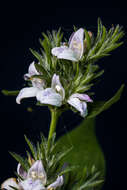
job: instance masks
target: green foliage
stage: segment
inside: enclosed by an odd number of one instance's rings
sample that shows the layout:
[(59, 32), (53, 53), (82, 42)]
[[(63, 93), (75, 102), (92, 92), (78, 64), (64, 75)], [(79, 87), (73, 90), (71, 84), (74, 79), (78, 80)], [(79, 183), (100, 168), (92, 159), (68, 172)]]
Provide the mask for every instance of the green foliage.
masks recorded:
[(20, 90), (12, 91), (6, 90), (2, 90), (2, 93), (7, 96), (14, 96), (18, 95), (19, 91)]
[(91, 104), (89, 106), (89, 113), (87, 117), (87, 118), (91, 118), (96, 116), (102, 112), (106, 110), (119, 100), (123, 91), (125, 85), (121, 85), (120, 89), (119, 89), (115, 95), (110, 99), (107, 101), (103, 101), (95, 102), (95, 101)]
[(87, 166), (88, 172), (90, 172), (92, 166), (95, 165), (95, 166), (100, 173), (101, 176), (105, 176), (105, 162), (103, 154), (99, 145), (96, 138), (95, 131), (95, 118), (91, 118), (93, 119), (86, 119), (77, 127), (68, 133), (63, 136), (58, 140), (58, 144), (57, 148), (59, 149), (64, 146), (67, 148), (73, 147), (73, 149), (63, 158), (62, 163), (67, 163), (73, 166), (74, 165), (76, 165), (80, 167), (75, 171), (83, 171), (81, 170), (85, 167), (83, 166)]
[(37, 160), (37, 152), (35, 147), (31, 141), (25, 136), (25, 139), (28, 145), (31, 152), (31, 154), (34, 160)]
[[(69, 189), (73, 190), (78, 189), (86, 189), (86, 187), (90, 189), (91, 190), (90, 188), (100, 184), (103, 181), (99, 172), (95, 171), (95, 167), (93, 166), (88, 172), (87, 165), (88, 164), (85, 164), (85, 168), (83, 170), (76, 164), (70, 164), (69, 161), (67, 165), (63, 164), (62, 160), (64, 160), (67, 155), (72, 151), (72, 147), (66, 148), (58, 148), (59, 145), (55, 141), (56, 134), (54, 133), (51, 139), (51, 142), (50, 149), (48, 149), (48, 143), (46, 138), (41, 134), (41, 142), (37, 142), (37, 143), (36, 147), (25, 135), (25, 139), (30, 150), (30, 152), (27, 151), (27, 158), (24, 158), (17, 154), (11, 152), (10, 154), (21, 164), (25, 171), (28, 171), (31, 166), (32, 166), (32, 162), (34, 162), (37, 160), (42, 160), (47, 176), (47, 184), (49, 184), (54, 181), (57, 177), (58, 176), (63, 175), (64, 177), (64, 185), (60, 188), (63, 189)], [(16, 174), (17, 178), (21, 180), (25, 180), (20, 177), (16, 172)]]
[(78, 171), (76, 174), (71, 175), (69, 174), (66, 182), (62, 187), (61, 189), (72, 190), (93, 190), (96, 186), (100, 186), (101, 185), (102, 187), (102, 183), (105, 181), (100, 177), (100, 172), (97, 171), (94, 165), (90, 168), (92, 169), (88, 172), (87, 168), (85, 166), (82, 171), (82, 173), (81, 171), (79, 175)]
[[(45, 88), (51, 87), (51, 83), (52, 77), (55, 73), (59, 75), (61, 83), (65, 90), (65, 98), (63, 101), (62, 109), (65, 110), (70, 108), (74, 111), (77, 111), (69, 105), (67, 103), (68, 98), (74, 93), (89, 93), (88, 91), (93, 94), (90, 90), (95, 83), (97, 83), (98, 79), (104, 72), (104, 70), (101, 70), (99, 66), (94, 63), (104, 56), (108, 56), (111, 51), (122, 45), (121, 39), (124, 35), (124, 31), (122, 29), (119, 25), (112, 26), (108, 31), (102, 23), (100, 19), (98, 19), (98, 25), (97, 36), (93, 37), (94, 35), (90, 32), (84, 29), (85, 36), (84, 43), (84, 53), (80, 61), (74, 62), (67, 60), (62, 59), (58, 59), (54, 56), (53, 56), (51, 52), (52, 48), (61, 46), (65, 40), (63, 40), (63, 34), (60, 28), (57, 32), (53, 30), (52, 32), (47, 31), (47, 33), (42, 33), (42, 38), (39, 39), (40, 45), (40, 50), (38, 51), (31, 49), (30, 50), (36, 60), (35, 66), (37, 71), (38, 71), (39, 75), (35, 75), (31, 77), (32, 78), (28, 81), (30, 85), (33, 78), (39, 78), (44, 81)], [(100, 102), (99, 104), (95, 103), (89, 103), (88, 106), (90, 117), (92, 117), (98, 114), (107, 107), (107, 102), (105, 106)], [(11, 91), (3, 90), (2, 93), (6, 95), (17, 95), (19, 91)], [(42, 105), (38, 101), (36, 105)], [(104, 107), (98, 108), (99, 105), (101, 105)], [(77, 30), (75, 26), (74, 30)], [(68, 42), (65, 44), (68, 46)]]
[(14, 157), (16, 161), (20, 163), (25, 171), (29, 171), (28, 170), (30, 166), (29, 163), (27, 159), (25, 159), (19, 155), (13, 152), (10, 152), (10, 154)]
[[(105, 163), (103, 155), (100, 148), (99, 149), (98, 143), (95, 137), (94, 130), (95, 126), (94, 122), (94, 118), (103, 111), (107, 109), (112, 105), (117, 102), (120, 98), (122, 92), (124, 88), (124, 85), (122, 85), (115, 95), (109, 100), (105, 102), (106, 101), (95, 102), (90, 105), (88, 105), (89, 110), (88, 111), (89, 114), (88, 115), (80, 126), (77, 127), (69, 133), (61, 137), (58, 141), (58, 148), (59, 148), (64, 144), (65, 147), (69, 147), (68, 148), (73, 146), (73, 148), (70, 152), (65, 158), (64, 156), (63, 162), (67, 162), (73, 165), (79, 165), (80, 168), (83, 168), (85, 164), (87, 165), (88, 169), (92, 167), (92, 165), (95, 165), (98, 170), (101, 171), (101, 175), (104, 176), (105, 172)], [(71, 143), (70, 141), (71, 139)]]
[(25, 139), (30, 150), (30, 152), (27, 151), (27, 158), (24, 159), (24, 158), (19, 155), (15, 153), (10, 152), (11, 155), (21, 164), (25, 171), (29, 171), (28, 170), (31, 166), (29, 159), (33, 159), (34, 161), (38, 160), (42, 160), (42, 162), (46, 171), (47, 175), (50, 181), (50, 178), (53, 178), (51, 177), (58, 174), (56, 173), (60, 173), (64, 174), (68, 172), (70, 172), (76, 168), (77, 167), (68, 167), (62, 170), (60, 169), (62, 168), (61, 161), (71, 150), (71, 148), (64, 150), (64, 149), (60, 151), (55, 152), (57, 144), (55, 142), (55, 134), (53, 134), (51, 141), (50, 151), (48, 148), (48, 143), (46, 138), (41, 134), (41, 143), (37, 142), (37, 143), (36, 147), (25, 135)]
[(118, 24), (115, 28), (114, 25), (108, 32), (105, 27), (106, 26), (103, 26), (101, 21), (102, 20), (98, 19), (98, 28), (97, 37), (96, 37), (92, 47), (91, 48), (87, 54), (86, 59), (87, 62), (91, 61), (94, 62), (101, 58), (109, 55), (109, 51), (110, 52), (118, 47), (124, 43), (119, 40), (124, 36), (124, 32), (122, 30), (122, 26), (121, 28)]

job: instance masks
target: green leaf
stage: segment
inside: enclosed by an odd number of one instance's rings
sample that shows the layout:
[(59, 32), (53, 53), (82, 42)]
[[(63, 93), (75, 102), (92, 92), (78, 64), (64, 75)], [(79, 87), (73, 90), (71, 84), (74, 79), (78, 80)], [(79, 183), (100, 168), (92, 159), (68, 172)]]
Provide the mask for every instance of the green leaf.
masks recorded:
[(85, 119), (80, 126), (77, 127), (70, 132), (61, 137), (58, 141), (57, 147), (59, 151), (59, 149), (64, 146), (67, 148), (69, 148), (73, 146), (73, 149), (63, 158), (62, 163), (68, 163), (70, 166), (77, 165), (80, 167), (77, 170), (77, 172), (81, 171), (85, 168), (83, 167), (87, 167), (89, 173), (90, 171), (91, 173), (91, 168), (94, 164), (98, 171), (100, 171), (102, 176), (106, 175), (105, 174), (105, 162), (104, 157), (102, 153), (101, 149), (97, 141), (96, 136), (94, 131), (95, 127), (95, 119), (93, 118), (91, 119)]
[(41, 64), (43, 64), (42, 60), (42, 56), (36, 51), (32, 49), (30, 49), (31, 52)]
[(97, 180), (95, 181), (94, 181), (90, 183), (88, 182), (90, 181), (87, 182), (78, 189), (80, 190), (84, 189), (84, 190), (88, 188), (93, 188), (103, 183), (105, 181), (103, 180)]
[(120, 42), (121, 38), (124, 36), (124, 32), (120, 26), (118, 25), (114, 28), (113, 26), (108, 32), (106, 29), (102, 24), (100, 19), (98, 19), (98, 31), (96, 39), (93, 41), (93, 45), (91, 49), (89, 51), (87, 56), (86, 57), (86, 61), (88, 62), (90, 61), (95, 62), (99, 59), (106, 56), (110, 55), (111, 54), (107, 54), (117, 48), (123, 44), (123, 42)]
[(85, 33), (85, 37), (87, 46), (86, 45), (87, 49), (88, 50), (89, 50), (91, 46), (91, 39), (89, 35), (87, 30), (84, 29)]
[(97, 41), (99, 39), (102, 33), (102, 29), (103, 29), (102, 23), (100, 18), (98, 18), (98, 28), (97, 37)]
[(5, 90), (0, 91), (5, 95), (8, 96), (17, 96), (19, 92), (19, 90), (13, 91)]
[[(35, 63), (35, 67), (37, 70), (39, 72), (43, 75), (44, 75), (44, 77), (44, 78), (48, 78), (49, 77), (49, 73), (42, 65), (36, 64)], [(43, 77), (43, 76), (42, 76), (42, 77)]]
[(37, 157), (37, 154), (35, 146), (31, 143), (33, 142), (29, 142), (31, 141), (25, 136), (24, 136), (27, 143), (29, 147), (33, 157), (36, 161)]
[(60, 152), (57, 158), (57, 162), (59, 162), (65, 157), (67, 157), (65, 156), (69, 154), (69, 151), (70, 153), (73, 148), (72, 147), (68, 149), (63, 152), (62, 150), (61, 154)]
[(67, 173), (75, 170), (79, 168), (78, 166), (70, 166), (72, 167), (67, 167), (66, 169), (59, 173), (59, 176), (63, 175)]
[(30, 167), (28, 161), (27, 161), (24, 159), (19, 155), (13, 152), (10, 152), (11, 156), (15, 158), (15, 161), (16, 159), (18, 163), (19, 162), (22, 166), (25, 171), (28, 171), (29, 167)]
[(119, 100), (123, 91), (125, 85), (123, 84), (117, 92), (112, 98), (105, 102), (103, 101), (98, 102), (94, 102), (90, 104), (89, 105), (88, 114), (87, 118), (91, 118), (96, 116), (102, 112), (103, 111), (108, 109), (108, 108)]
[(48, 63), (50, 64), (51, 60), (51, 43), (49, 37), (44, 33), (42, 33), (42, 34), (44, 38), (44, 40), (41, 40), (40, 38), (40, 43), (44, 49), (45, 52), (47, 56)]

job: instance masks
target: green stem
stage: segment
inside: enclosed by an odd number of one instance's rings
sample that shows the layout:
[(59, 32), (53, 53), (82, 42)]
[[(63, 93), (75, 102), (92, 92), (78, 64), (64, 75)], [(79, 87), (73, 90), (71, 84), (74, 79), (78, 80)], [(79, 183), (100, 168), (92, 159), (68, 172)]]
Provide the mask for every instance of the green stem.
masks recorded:
[(60, 111), (51, 109), (51, 122), (49, 131), (48, 140), (48, 150), (50, 147), (50, 142), (52, 138), (54, 132), (55, 132), (58, 119), (61, 112)]

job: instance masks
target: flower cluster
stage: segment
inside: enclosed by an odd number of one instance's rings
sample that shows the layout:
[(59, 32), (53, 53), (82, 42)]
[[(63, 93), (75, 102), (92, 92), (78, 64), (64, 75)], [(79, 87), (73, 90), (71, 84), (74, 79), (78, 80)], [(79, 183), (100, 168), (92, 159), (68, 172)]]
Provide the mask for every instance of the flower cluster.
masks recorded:
[(22, 167), (21, 164), (18, 164), (17, 171), (17, 173), (20, 178), (18, 181), (14, 178), (10, 178), (8, 179), (1, 185), (1, 189), (12, 190), (14, 187), (14, 189), (23, 190), (48, 190), (55, 189), (63, 185), (63, 176), (58, 176), (56, 180), (52, 183), (47, 185), (47, 176), (45, 171), (41, 160), (36, 160), (38, 161), (34, 162), (30, 169), (29, 169), (27, 173)]
[[(88, 189), (89, 190), (94, 189), (97, 185), (100, 189), (100, 184), (102, 184), (103, 180), (100, 175), (102, 171), (96, 173), (96, 168), (93, 164), (88, 175), (87, 166), (87, 162), (90, 169), (92, 153), (89, 158), (88, 156), (89, 150), (83, 158), (84, 151), (84, 147), (80, 146), (81, 150), (75, 148), (74, 152), (71, 152), (72, 148), (62, 151), (57, 151), (55, 140), (55, 131), (58, 119), (58, 118), (63, 111), (67, 109), (71, 109), (74, 111), (79, 111), (82, 117), (91, 118), (95, 117), (103, 111), (107, 109), (114, 103), (118, 101), (123, 90), (124, 86), (123, 84), (116, 94), (109, 100), (96, 102), (91, 99), (91, 94), (95, 94), (93, 92), (89, 91), (96, 81), (96, 79), (102, 75), (104, 71), (99, 69), (99, 66), (95, 62), (102, 57), (110, 55), (108, 53), (123, 44), (120, 40), (124, 34), (119, 25), (112, 27), (108, 32), (102, 24), (100, 19), (98, 19), (98, 28), (97, 35), (94, 39), (93, 33), (85, 29), (81, 28), (72, 33), (68, 43), (66, 42), (62, 43), (63, 34), (61, 30), (50, 32), (43, 34), (44, 39), (39, 41), (42, 47), (39, 52), (32, 50), (31, 51), (37, 60), (37, 62), (33, 61), (28, 68), (28, 73), (24, 75), (24, 80), (27, 81), (29, 86), (17, 91), (11, 91), (3, 90), (2, 92), (6, 95), (16, 95), (16, 101), (19, 105), (22, 99), (26, 98), (35, 97), (39, 106), (46, 105), (48, 106), (51, 112), (51, 122), (48, 136), (48, 140), (41, 134), (41, 143), (37, 142), (37, 146), (35, 146), (25, 136), (25, 139), (30, 149), (30, 154), (27, 150), (27, 158), (24, 158), (14, 152), (10, 154), (18, 161), (17, 174), (17, 178), (8, 178), (1, 186), (2, 190), (49, 190), (61, 189), (82, 190)], [(83, 161), (83, 167), (77, 169), (77, 172), (72, 172), (77, 168), (76, 165), (72, 166), (70, 161), (67, 161), (68, 167), (63, 167), (66, 162), (65, 156), (70, 152), (71, 156), (70, 155), (71, 161), (77, 159), (77, 150), (80, 158), (78, 162), (80, 163)], [(74, 144), (78, 145), (77, 137), (74, 132)], [(89, 125), (88, 121), (93, 125), (93, 120), (87, 120), (86, 119), (87, 129)], [(78, 144), (83, 145), (86, 141)], [(79, 137), (78, 137), (81, 142), (80, 135)], [(61, 150), (63, 143), (61, 147), (59, 144)], [(65, 137), (64, 143), (66, 141)], [(80, 130), (81, 134), (82, 130)], [(84, 169), (84, 165), (86, 165)], [(100, 163), (99, 168), (100, 170)]]
[[(52, 77), (51, 83), (51, 87), (46, 87), (46, 82), (44, 79), (38, 78), (36, 77), (40, 75), (35, 66), (35, 62), (31, 63), (28, 70), (28, 74), (25, 74), (24, 77), (25, 80), (30, 80), (32, 83), (32, 87), (23, 88), (19, 93), (16, 99), (16, 103), (20, 104), (21, 99), (31, 97), (36, 97), (37, 101), (38, 101), (42, 104), (50, 105), (58, 107), (60, 107), (64, 104), (68, 103), (69, 104), (73, 107), (80, 112), (81, 116), (84, 117), (87, 115), (87, 102), (92, 102), (92, 99), (86, 94), (76, 93), (76, 92), (72, 94), (65, 100), (65, 91), (63, 86), (61, 83), (59, 75), (58, 75), (54, 73)], [(72, 35), (70, 40), (69, 41), (69, 47), (62, 45), (63, 46), (53, 48), (51, 52), (55, 57), (56, 55), (58, 59), (66, 59), (72, 61), (78, 61), (82, 58), (84, 51), (84, 29), (81, 28), (74, 33)], [(37, 64), (40, 65), (40, 63)], [(43, 72), (42, 75), (43, 77)], [(35, 77), (32, 76), (37, 76)]]

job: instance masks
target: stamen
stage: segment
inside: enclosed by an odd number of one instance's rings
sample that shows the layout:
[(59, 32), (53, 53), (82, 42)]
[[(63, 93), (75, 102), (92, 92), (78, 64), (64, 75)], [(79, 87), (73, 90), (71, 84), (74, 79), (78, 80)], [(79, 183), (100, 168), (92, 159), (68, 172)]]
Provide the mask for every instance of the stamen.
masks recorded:
[(81, 47), (81, 43), (77, 43), (76, 39), (73, 43), (73, 48), (71, 49), (77, 49), (81, 50), (82, 46)]
[(42, 79), (36, 78), (32, 78), (30, 79), (34, 82), (42, 83)]
[(44, 179), (46, 177), (42, 174), (40, 174), (39, 176), (38, 174), (38, 179)]
[(48, 188), (48, 190), (55, 190), (53, 189), (55, 188), (52, 187)]
[(42, 79), (37, 78), (39, 79), (36, 80), (40, 83), (42, 83)]
[(33, 171), (30, 173), (31, 178), (36, 179), (37, 177), (37, 172)]
[(57, 86), (55, 87), (58, 92), (62, 91), (61, 90), (61, 87), (59, 85), (55, 85)]

